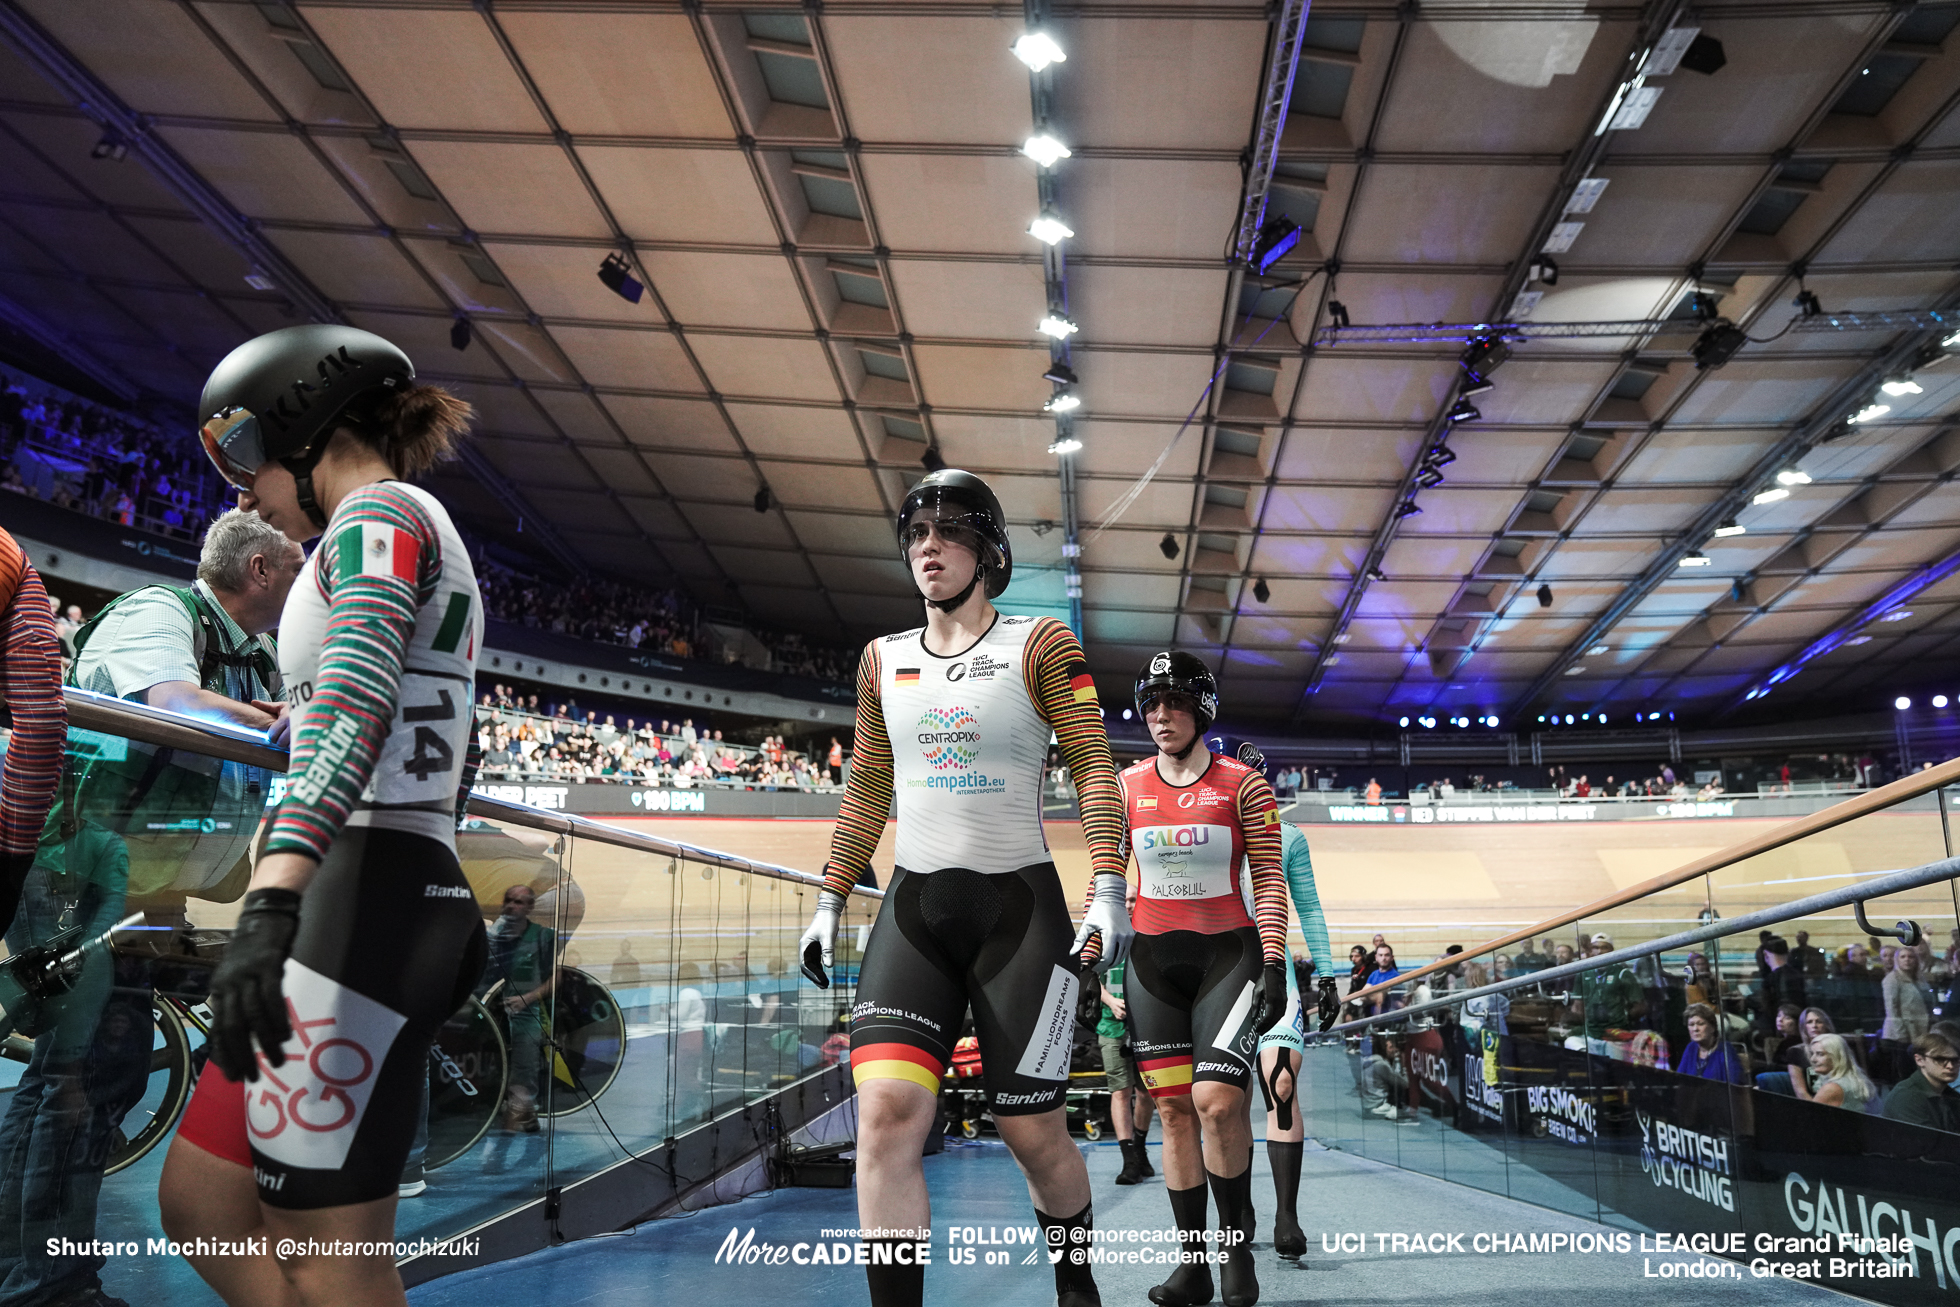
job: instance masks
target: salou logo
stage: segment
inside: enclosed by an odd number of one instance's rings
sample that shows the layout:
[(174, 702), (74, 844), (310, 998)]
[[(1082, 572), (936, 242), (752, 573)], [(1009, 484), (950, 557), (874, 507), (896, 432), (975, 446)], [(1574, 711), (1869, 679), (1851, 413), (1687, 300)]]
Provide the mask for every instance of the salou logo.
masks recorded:
[(1735, 1210), (1731, 1186), (1728, 1141), (1725, 1137), (1697, 1132), (1636, 1112), (1636, 1118), (1642, 1141), (1641, 1165), (1656, 1187), (1670, 1187), (1731, 1212)]
[(1209, 843), (1212, 828), (1208, 826), (1179, 826), (1175, 827), (1143, 827), (1134, 832), (1135, 845), (1141, 851), (1153, 851), (1169, 849), (1184, 849), (1202, 846)]
[(945, 709), (927, 709), (920, 717), (917, 726), (917, 743), (922, 746), (924, 760), (937, 770), (970, 768), (978, 761), (980, 736), (977, 717), (963, 706)]

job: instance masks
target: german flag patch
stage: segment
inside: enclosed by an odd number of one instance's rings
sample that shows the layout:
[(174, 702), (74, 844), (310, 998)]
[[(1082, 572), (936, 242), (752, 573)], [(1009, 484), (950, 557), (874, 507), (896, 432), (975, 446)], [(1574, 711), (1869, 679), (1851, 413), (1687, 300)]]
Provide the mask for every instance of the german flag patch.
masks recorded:
[(1092, 677), (1085, 664), (1076, 664), (1069, 671), (1069, 683), (1075, 704), (1097, 703), (1097, 694)]
[(894, 675), (895, 683), (900, 684), (916, 684), (920, 679), (920, 668), (897, 668)]

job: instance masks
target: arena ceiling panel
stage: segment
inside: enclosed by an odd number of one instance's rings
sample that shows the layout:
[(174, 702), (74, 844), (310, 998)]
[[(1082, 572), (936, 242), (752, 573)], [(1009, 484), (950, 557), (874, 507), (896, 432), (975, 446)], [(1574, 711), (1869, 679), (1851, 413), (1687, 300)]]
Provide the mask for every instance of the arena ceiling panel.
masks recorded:
[[(1738, 513), (1744, 534), (1704, 539), (1705, 517), (1791, 435), (1826, 423), (1899, 352), (1910, 331), (1790, 332), (1799, 277), (1830, 312), (1950, 307), (1960, 289), (1960, 4), (1790, 0), (1631, 4), (1321, 3), (1312, 8), (1271, 202), (1307, 232), (1267, 280), (1239, 285), (1227, 264), (1273, 17), (1262, 3), (1075, 3), (1057, 7), (1052, 129), (1074, 152), (1054, 170), (1076, 335), (1083, 633), (1107, 690), (1169, 642), (1211, 655), (1233, 709), (1269, 719), (1724, 708), (1833, 632), (1850, 637), (1775, 690), (1776, 702), (1839, 703), (1943, 668), (1960, 638), (1960, 581), (1940, 580), (1881, 613), (1872, 605), (1959, 552), (1960, 363), (1930, 357), (1886, 412), (1804, 452), (1790, 495)], [(0, 0), (0, 307), (117, 390), (189, 405), (211, 364), (249, 334), (326, 314), (387, 334), (481, 410), (480, 459), (433, 482), (468, 522), (581, 567), (664, 586), (827, 640), (867, 638), (915, 616), (887, 521), (928, 451), (989, 477), (1008, 508), (1019, 569), (1009, 606), (1065, 614), (1062, 495), (1048, 395), (1036, 165), (1018, 151), (1035, 124), (1016, 11), (961, 1), (828, 0), (823, 6), (428, 0)], [(1656, 336), (1526, 341), (1447, 437), (1455, 460), (1397, 516), (1457, 394), (1458, 345), (1309, 346), (1339, 300), (1355, 323), (1498, 320), (1521, 284), (1544, 292), (1534, 322), (1683, 315), (1693, 270), (1752, 339), (1721, 369), (1696, 370), (1694, 322)], [(1661, 94), (1639, 127), (1607, 132), (1591, 211), (1552, 214), (1641, 43), (1678, 20), (1721, 42), (1725, 64), (1651, 79)], [(1548, 215), (1576, 222), (1553, 285), (1523, 280)], [(630, 303), (596, 275), (613, 252), (647, 293)], [(1685, 544), (1708, 565), (1675, 568)]]

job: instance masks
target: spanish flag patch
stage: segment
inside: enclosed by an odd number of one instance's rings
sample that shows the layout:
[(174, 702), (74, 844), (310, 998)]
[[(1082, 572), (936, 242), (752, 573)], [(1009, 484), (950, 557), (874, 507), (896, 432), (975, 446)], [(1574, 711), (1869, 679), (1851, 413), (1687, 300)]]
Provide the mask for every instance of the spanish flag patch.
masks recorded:
[(916, 684), (920, 678), (920, 668), (900, 668), (895, 671), (894, 679), (897, 684)]
[(1080, 704), (1097, 702), (1097, 696), (1093, 679), (1086, 667), (1078, 663), (1070, 672), (1069, 682), (1074, 702)]
[(1158, 807), (1158, 797), (1147, 795), (1138, 797), (1135, 807), (1140, 811), (1155, 811)]

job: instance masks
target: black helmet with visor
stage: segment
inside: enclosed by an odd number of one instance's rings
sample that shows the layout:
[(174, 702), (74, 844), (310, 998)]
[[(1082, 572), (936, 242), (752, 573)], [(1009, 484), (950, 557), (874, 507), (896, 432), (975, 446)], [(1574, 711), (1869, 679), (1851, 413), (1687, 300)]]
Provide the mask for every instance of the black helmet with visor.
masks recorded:
[(405, 352), (374, 333), (336, 324), (313, 324), (276, 330), (241, 344), (221, 361), (207, 380), (200, 403), (201, 437), (207, 455), (230, 485), (250, 492), (258, 468), (276, 459), (294, 474), (299, 505), (318, 526), (326, 523), (313, 492), (311, 476), (333, 432), (342, 424), (360, 418), (378, 399), (407, 387), (416, 374)]
[(944, 611), (952, 611), (965, 602), (976, 586), (983, 584), (987, 599), (999, 597), (1012, 579), (1012, 555), (1004, 514), (996, 496), (983, 480), (970, 472), (950, 468), (932, 472), (909, 491), (897, 515), (897, 534), (901, 558), (910, 567), (910, 548), (926, 539), (928, 520), (944, 539), (971, 548), (979, 562), (973, 580), (959, 594), (946, 600), (928, 602)]
[(1166, 697), (1179, 696), (1189, 701), (1194, 715), (1197, 737), (1202, 737), (1218, 717), (1219, 695), (1215, 678), (1204, 662), (1194, 655), (1180, 651), (1163, 651), (1152, 655), (1134, 683), (1134, 702), (1139, 718), (1145, 718)]

